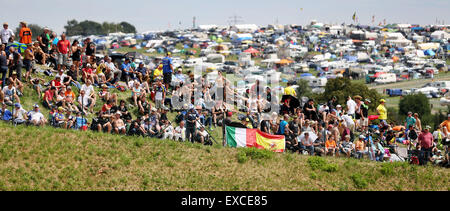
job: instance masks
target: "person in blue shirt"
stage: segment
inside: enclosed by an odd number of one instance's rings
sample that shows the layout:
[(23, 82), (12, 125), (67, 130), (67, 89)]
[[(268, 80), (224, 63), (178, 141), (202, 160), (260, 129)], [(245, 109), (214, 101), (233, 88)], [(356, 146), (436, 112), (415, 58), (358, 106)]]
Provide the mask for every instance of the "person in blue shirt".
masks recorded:
[(166, 88), (170, 88), (169, 87), (171, 83), (173, 70), (173, 64), (170, 51), (166, 55), (166, 57), (162, 59), (163, 68), (163, 72), (164, 82)]
[(0, 119), (6, 121), (7, 121), (11, 120), (12, 116), (11, 110), (10, 112), (7, 108), (7, 105), (4, 103), (2, 103), (2, 109), (0, 111)]
[(289, 130), (288, 125), (289, 115), (285, 114), (287, 115), (284, 115), (284, 119), (280, 121), (279, 125), (279, 129), (278, 130), (277, 135), (283, 135), (285, 134), (285, 130)]
[(120, 66), (120, 68), (122, 71), (123, 72), (122, 75), (125, 75), (126, 81), (128, 83), (130, 79), (130, 77), (133, 77), (133, 71), (131, 67), (130, 60), (128, 57), (123, 64)]

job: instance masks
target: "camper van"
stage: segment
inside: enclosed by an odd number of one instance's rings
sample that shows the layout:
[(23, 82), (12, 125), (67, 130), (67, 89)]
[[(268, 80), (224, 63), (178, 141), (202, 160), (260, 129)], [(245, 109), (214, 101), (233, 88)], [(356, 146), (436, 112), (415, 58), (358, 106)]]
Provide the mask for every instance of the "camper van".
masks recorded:
[(318, 78), (310, 79), (308, 85), (312, 87), (325, 87), (327, 83), (327, 81), (328, 79), (324, 77), (320, 77), (322, 78)]
[(378, 77), (375, 79), (375, 83), (379, 84), (392, 83), (396, 82), (397, 80), (396, 75), (393, 73), (385, 73), (387, 74), (382, 74)]

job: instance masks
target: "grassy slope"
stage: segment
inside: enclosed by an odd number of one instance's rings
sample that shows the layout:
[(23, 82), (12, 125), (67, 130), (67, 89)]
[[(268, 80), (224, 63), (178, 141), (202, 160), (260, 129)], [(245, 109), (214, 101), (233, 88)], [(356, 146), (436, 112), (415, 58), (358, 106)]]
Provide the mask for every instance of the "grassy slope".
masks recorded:
[(384, 164), (340, 158), (325, 158), (326, 164), (315, 170), (311, 168), (322, 162), (321, 158), (288, 154), (275, 154), (268, 151), (224, 148), (217, 146), (211, 147), (194, 144), (96, 133), (61, 130), (48, 127), (44, 128), (29, 127), (25, 129), (21, 125), (15, 128), (4, 123), (0, 124), (0, 150), (0, 190), (450, 190), (449, 170), (435, 167), (422, 167), (400, 164)]

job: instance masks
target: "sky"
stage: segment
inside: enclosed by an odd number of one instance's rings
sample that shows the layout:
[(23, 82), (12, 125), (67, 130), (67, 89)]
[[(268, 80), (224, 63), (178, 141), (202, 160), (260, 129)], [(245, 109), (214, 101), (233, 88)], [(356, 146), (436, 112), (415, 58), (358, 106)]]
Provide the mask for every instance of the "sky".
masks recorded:
[(197, 25), (207, 24), (228, 25), (231, 16), (240, 16), (243, 24), (256, 24), (262, 26), (269, 24), (308, 24), (312, 19), (320, 22), (333, 24), (352, 23), (352, 14), (356, 12), (360, 24), (367, 25), (372, 25), (372, 16), (375, 16), (375, 25), (384, 20), (388, 23), (435, 24), (437, 20), (446, 24), (450, 24), (450, 0), (273, 0), (269, 1), (263, 0), (228, 0), (224, 1), (210, 0), (167, 0), (163, 1), (147, 0), (78, 0), (74, 1), (54, 0), (0, 0), (2, 11), (0, 15), (0, 22), (8, 22), (11, 28), (15, 28), (22, 21), (49, 27), (58, 33), (63, 32), (67, 21), (74, 19), (78, 21), (91, 20), (98, 22), (117, 22), (126, 21), (134, 25), (138, 32), (185, 28), (192, 28), (194, 15)]

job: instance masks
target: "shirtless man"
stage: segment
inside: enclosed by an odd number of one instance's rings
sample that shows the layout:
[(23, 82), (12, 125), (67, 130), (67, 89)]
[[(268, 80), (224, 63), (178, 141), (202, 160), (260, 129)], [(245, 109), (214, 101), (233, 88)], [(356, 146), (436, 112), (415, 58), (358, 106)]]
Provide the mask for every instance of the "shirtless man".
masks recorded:
[(122, 119), (120, 118), (121, 114), (120, 112), (116, 112), (114, 122), (113, 120), (114, 129), (117, 134), (122, 133), (120, 134), (125, 134), (126, 132), (126, 128), (124, 123)]
[(27, 50), (26, 48), (23, 62), (26, 70), (26, 74), (25, 78), (26, 82), (27, 80), (28, 82), (31, 75), (32, 65), (33, 60), (34, 62), (35, 56), (34, 58), (33, 48), (31, 44), (27, 45)]

